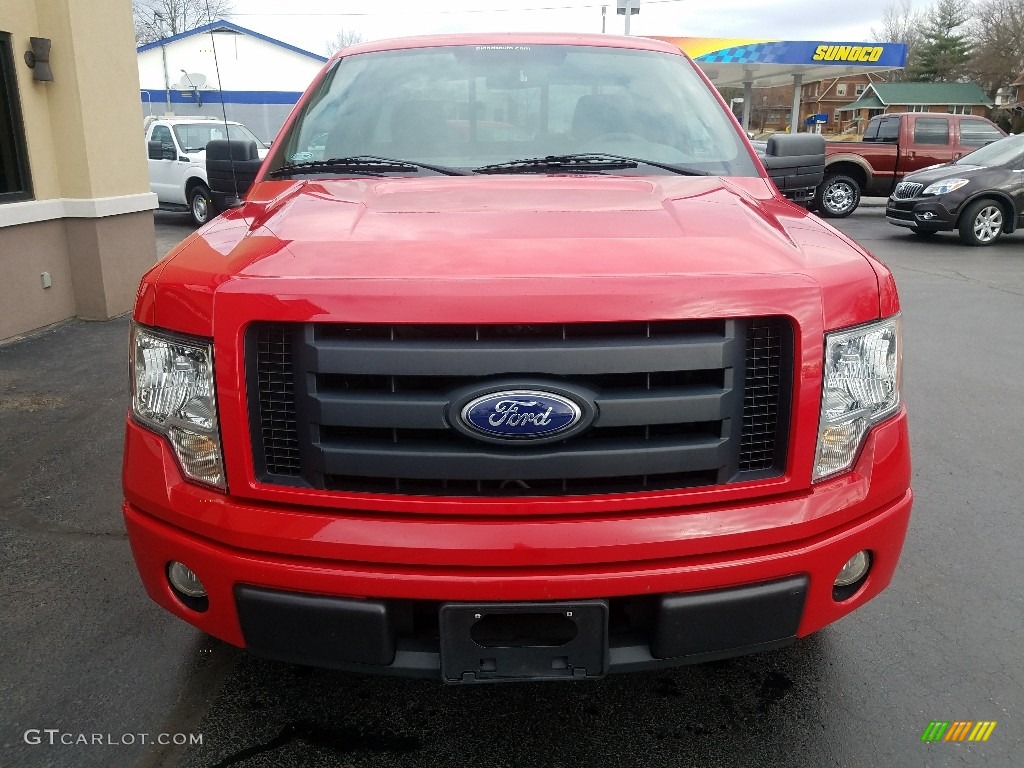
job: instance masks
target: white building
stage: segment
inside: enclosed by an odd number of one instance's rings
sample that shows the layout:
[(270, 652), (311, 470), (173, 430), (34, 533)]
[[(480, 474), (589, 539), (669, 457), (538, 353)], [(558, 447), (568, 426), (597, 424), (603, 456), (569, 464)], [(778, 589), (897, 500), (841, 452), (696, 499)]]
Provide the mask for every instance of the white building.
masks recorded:
[(272, 140), (304, 90), (328, 59), (225, 21), (221, 20), (196, 29), (137, 48), (141, 95), (144, 115), (178, 114), (222, 116), (222, 110), (226, 110), (228, 119), (242, 122), (263, 140)]

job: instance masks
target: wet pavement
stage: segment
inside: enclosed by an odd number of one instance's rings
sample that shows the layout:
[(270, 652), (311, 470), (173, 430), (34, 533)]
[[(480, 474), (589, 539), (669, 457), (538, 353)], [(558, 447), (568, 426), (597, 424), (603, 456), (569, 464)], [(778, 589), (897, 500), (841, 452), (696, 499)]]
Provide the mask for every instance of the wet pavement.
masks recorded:
[[(255, 658), (203, 635), (149, 603), (135, 573), (120, 517), (120, 461), (127, 393), (127, 319), (94, 324), (75, 321), (0, 348), (0, 586), (3, 594), (0, 685), (0, 766), (219, 766), (508, 766), (1018, 766), (1024, 763), (1024, 580), (1021, 500), (1024, 496), (1021, 383), (1024, 379), (1024, 236), (1015, 235), (988, 249), (964, 248), (948, 235), (926, 243), (885, 223), (882, 210), (866, 207), (838, 225), (893, 268), (904, 301), (906, 397), (910, 409), (917, 499), (903, 558), (891, 588), (859, 612), (788, 648), (742, 659), (582, 683), (449, 687), (433, 682), (378, 678), (287, 665)], [(999, 723), (986, 743), (921, 743), (921, 734), (931, 720), (993, 720)], [(191, 233), (185, 216), (157, 214), (159, 243), (164, 250)], [(202, 744), (152, 744), (159, 733), (202, 738)]]

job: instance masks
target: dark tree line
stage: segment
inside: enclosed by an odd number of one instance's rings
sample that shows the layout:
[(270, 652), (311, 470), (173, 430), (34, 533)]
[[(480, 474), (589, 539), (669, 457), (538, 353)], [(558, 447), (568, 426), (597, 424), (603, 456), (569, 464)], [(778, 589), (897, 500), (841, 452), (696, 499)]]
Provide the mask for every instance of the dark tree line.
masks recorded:
[(140, 45), (156, 41), (192, 30), (231, 15), (232, 5), (231, 0), (132, 0), (133, 18), (135, 28), (136, 42)]

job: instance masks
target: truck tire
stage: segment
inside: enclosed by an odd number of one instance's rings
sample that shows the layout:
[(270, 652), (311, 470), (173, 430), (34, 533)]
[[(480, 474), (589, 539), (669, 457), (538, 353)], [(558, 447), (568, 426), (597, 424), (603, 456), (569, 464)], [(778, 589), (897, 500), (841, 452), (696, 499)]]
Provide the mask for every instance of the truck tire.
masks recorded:
[(203, 184), (197, 184), (191, 190), (188, 197), (189, 201), (189, 212), (193, 221), (197, 226), (201, 226), (208, 222), (216, 213), (212, 201), (211, 193), (208, 187)]
[(816, 190), (814, 204), (820, 215), (825, 218), (844, 218), (850, 215), (858, 207), (861, 196), (861, 191), (858, 183), (850, 177), (842, 174), (826, 175), (822, 183)]
[(978, 247), (990, 245), (999, 239), (1003, 231), (1005, 219), (1003, 208), (995, 201), (991, 199), (981, 199), (973, 202), (965, 210), (960, 218), (959, 229), (959, 235), (961, 240), (965, 245)]

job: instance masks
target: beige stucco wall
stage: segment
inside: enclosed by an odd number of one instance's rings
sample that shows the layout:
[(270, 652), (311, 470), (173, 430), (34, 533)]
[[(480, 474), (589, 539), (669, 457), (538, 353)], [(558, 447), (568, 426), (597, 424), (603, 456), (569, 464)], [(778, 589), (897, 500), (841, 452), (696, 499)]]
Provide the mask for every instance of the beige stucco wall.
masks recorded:
[(125, 0), (37, 0), (39, 29), (54, 41), (51, 63), (57, 88), (49, 88), (50, 115), (62, 118), (52, 122), (53, 150), (59, 170), (61, 196), (67, 198), (97, 198), (146, 192), (149, 188), (142, 134), (142, 113), (130, 3)]
[[(0, 340), (77, 315), (92, 319), (111, 317), (129, 310), (139, 278), (157, 259), (152, 215), (155, 199), (149, 192), (131, 8), (129, 0), (1, 0), (0, 30), (12, 34), (14, 64), (25, 131), (33, 201), (0, 204)], [(35, 82), (22, 57), (31, 36), (51, 39), (52, 82)], [(50, 272), (54, 286), (43, 289), (40, 273)]]
[[(0, 229), (0, 302), (0, 341), (75, 315), (76, 307), (68, 253), (67, 233), (62, 219)], [(52, 286), (47, 289), (42, 289), (41, 276), (44, 272), (51, 274)]]
[[(129, 309), (136, 294), (141, 273), (155, 261), (155, 241), (152, 213), (136, 213), (92, 219), (66, 219), (65, 224), (69, 242), (75, 243), (75, 257), (71, 259), (71, 273), (77, 298), (77, 315), (83, 319), (100, 320)], [(144, 241), (148, 237), (154, 241), (154, 250), (143, 265), (136, 244)]]

